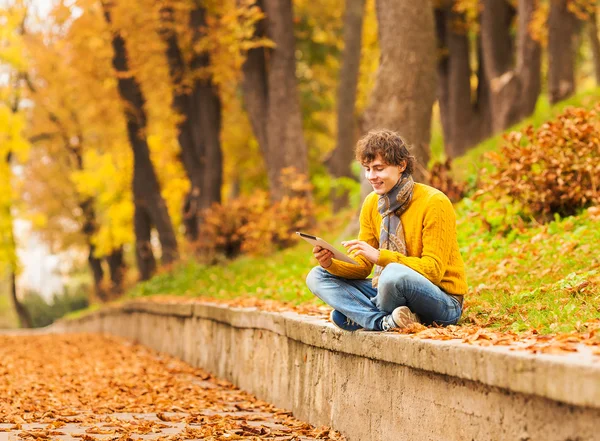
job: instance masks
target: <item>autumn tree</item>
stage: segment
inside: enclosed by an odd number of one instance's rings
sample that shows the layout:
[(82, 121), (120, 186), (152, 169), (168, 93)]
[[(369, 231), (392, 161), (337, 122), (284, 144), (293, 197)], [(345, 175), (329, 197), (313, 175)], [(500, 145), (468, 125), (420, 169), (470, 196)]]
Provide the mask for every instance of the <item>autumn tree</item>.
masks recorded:
[[(481, 41), (484, 67), (489, 76), (492, 118), (492, 128), (494, 132), (503, 130), (532, 113), (535, 107), (541, 86), (541, 49), (539, 43), (532, 38), (529, 27), (536, 4), (535, 0), (518, 0), (516, 11), (507, 1), (484, 0), (481, 15)], [(515, 13), (517, 14), (517, 34), (515, 43), (511, 34), (511, 22)]]
[(377, 5), (377, 16), (379, 27), (379, 41), (381, 50), (380, 61), (375, 85), (370, 98), (370, 103), (365, 113), (363, 131), (385, 128), (399, 132), (412, 147), (412, 154), (416, 157), (418, 164), (415, 174), (416, 179), (422, 181), (426, 179), (426, 169), (430, 154), (429, 148), (432, 107), (435, 100), (436, 88), (436, 50), (433, 8), (415, 8), (409, 1), (378, 0)]
[[(136, 237), (136, 254), (140, 276), (144, 280), (150, 277), (155, 269), (155, 263), (150, 241), (152, 226), (156, 227), (160, 239), (162, 250), (162, 261), (167, 264), (177, 260), (179, 256), (176, 237), (167, 207), (160, 191), (160, 186), (150, 156), (148, 144), (144, 134), (147, 126), (147, 120), (145, 106), (145, 99), (139, 84), (129, 71), (127, 53), (124, 37), (117, 30), (112, 37), (113, 57), (113, 65), (118, 78), (118, 90), (125, 104), (125, 109), (128, 136), (134, 156), (134, 168), (132, 185), (135, 205), (134, 226)], [(112, 5), (104, 1), (102, 5), (106, 22), (110, 27)]]
[(261, 38), (267, 37), (273, 42), (274, 48), (260, 47), (249, 50), (243, 69), (244, 76), (242, 85), (247, 112), (266, 164), (269, 185), (272, 199), (279, 200), (284, 196), (284, 188), (280, 183), (282, 169), (294, 167), (298, 173), (308, 174), (308, 164), (307, 149), (302, 128), (302, 119), (298, 98), (296, 74), (295, 47), (292, 4), (291, 0), (259, 0), (257, 3), (265, 13), (266, 17), (256, 24), (256, 37)]
[[(360, 65), (362, 36), (362, 28), (365, 0), (346, 0), (344, 18), (344, 48), (342, 54), (342, 65), (340, 70), (337, 97), (337, 130), (336, 145), (328, 162), (329, 168), (334, 177), (353, 177), (351, 170), (351, 164), (354, 158), (354, 146), (357, 135), (357, 120), (355, 110)], [(347, 194), (338, 195), (332, 194), (334, 212), (347, 205)]]
[[(473, 42), (469, 34), (473, 25), (465, 11), (456, 8), (454, 2), (448, 1), (435, 8), (435, 18), (438, 47), (438, 97), (446, 155), (452, 158), (460, 155), (491, 133), (491, 117), (489, 79), (482, 60), (481, 41), (479, 37)], [(477, 79), (477, 89), (472, 92), (472, 79), (475, 75)], [(478, 61), (476, 69), (472, 69), (471, 62), (473, 58)]]
[(188, 238), (193, 241), (198, 240), (198, 227), (201, 211), (221, 201), (222, 171), (222, 155), (220, 141), (221, 119), (221, 102), (217, 89), (206, 71), (210, 62), (208, 52), (196, 49), (206, 27), (206, 11), (201, 2), (193, 2), (189, 14), (187, 31), (192, 35), (189, 62), (182, 52), (176, 31), (176, 23), (174, 7), (170, 2), (166, 1), (160, 5), (160, 25), (159, 32), (165, 43), (170, 75), (173, 83), (173, 110), (181, 116), (177, 128), (182, 161), (191, 184), (184, 207), (184, 222)]

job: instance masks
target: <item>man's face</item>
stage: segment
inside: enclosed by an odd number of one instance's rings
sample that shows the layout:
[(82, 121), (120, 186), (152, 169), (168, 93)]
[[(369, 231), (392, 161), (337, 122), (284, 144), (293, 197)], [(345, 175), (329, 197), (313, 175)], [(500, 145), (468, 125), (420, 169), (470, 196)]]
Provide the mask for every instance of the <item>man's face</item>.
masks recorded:
[(385, 164), (379, 155), (371, 162), (363, 165), (365, 172), (366, 178), (372, 186), (376, 194), (383, 195), (389, 192), (399, 181), (403, 171), (406, 167), (406, 162), (399, 166)]

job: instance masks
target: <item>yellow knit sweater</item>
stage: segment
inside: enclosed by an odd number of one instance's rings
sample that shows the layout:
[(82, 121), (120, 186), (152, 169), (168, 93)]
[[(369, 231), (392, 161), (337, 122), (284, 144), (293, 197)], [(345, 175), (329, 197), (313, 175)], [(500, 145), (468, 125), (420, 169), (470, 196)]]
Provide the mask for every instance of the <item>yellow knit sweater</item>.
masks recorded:
[[(383, 267), (394, 262), (406, 265), (424, 276), (449, 294), (467, 294), (467, 284), (464, 263), (460, 254), (457, 240), (455, 212), (450, 201), (442, 192), (427, 185), (416, 183), (411, 204), (400, 217), (404, 230), (407, 252), (407, 256), (400, 253), (382, 249), (377, 264)], [(360, 215), (360, 230), (358, 239), (366, 242), (375, 248), (379, 248), (381, 216), (377, 208), (378, 196), (374, 191), (365, 198)], [(374, 265), (361, 255), (354, 258), (359, 262), (359, 266), (349, 264), (333, 259), (332, 264), (326, 271), (337, 276), (352, 279), (363, 279), (368, 277)]]

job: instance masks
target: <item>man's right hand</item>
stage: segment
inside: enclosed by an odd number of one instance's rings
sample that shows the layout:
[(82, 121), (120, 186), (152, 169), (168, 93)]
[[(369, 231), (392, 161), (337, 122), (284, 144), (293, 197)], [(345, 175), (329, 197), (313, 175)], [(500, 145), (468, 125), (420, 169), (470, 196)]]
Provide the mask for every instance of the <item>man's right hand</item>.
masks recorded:
[(319, 263), (319, 265), (325, 269), (331, 266), (332, 262), (333, 253), (326, 249), (316, 245), (313, 249), (313, 254)]

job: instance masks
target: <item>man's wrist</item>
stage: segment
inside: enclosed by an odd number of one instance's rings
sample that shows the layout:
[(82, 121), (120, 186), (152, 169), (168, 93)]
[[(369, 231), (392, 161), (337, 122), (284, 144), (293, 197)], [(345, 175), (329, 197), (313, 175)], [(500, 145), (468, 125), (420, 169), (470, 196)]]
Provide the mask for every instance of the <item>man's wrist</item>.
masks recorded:
[(323, 269), (327, 269), (332, 266), (332, 262), (333, 263), (330, 259), (329, 263), (330, 264), (326, 266), (322, 264), (321, 265)]

